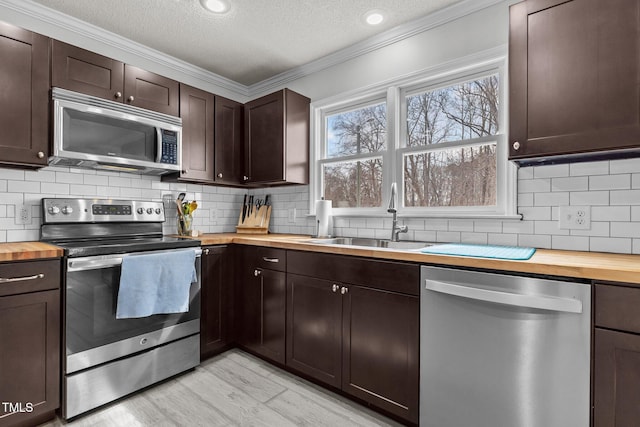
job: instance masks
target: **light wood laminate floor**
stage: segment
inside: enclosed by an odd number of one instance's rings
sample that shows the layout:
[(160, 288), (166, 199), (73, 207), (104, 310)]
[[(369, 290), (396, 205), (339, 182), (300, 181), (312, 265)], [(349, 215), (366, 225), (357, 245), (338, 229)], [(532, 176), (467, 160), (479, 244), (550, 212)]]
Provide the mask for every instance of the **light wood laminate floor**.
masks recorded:
[(67, 425), (74, 427), (169, 426), (275, 426), (279, 427), (296, 426), (332, 427), (345, 426), (399, 426), (395, 422), (351, 401), (288, 373), (240, 350), (232, 350), (204, 362), (192, 372), (186, 373), (159, 385), (104, 407), (68, 423), (58, 419), (43, 425), (47, 427), (57, 427)]

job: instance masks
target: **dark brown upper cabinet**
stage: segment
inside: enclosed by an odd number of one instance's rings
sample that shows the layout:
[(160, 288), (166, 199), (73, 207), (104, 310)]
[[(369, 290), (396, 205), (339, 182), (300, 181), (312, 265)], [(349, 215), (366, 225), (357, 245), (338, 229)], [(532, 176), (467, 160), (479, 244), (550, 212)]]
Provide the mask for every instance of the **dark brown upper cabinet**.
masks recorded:
[(569, 161), (576, 158), (609, 158), (633, 155), (640, 147), (640, 7), (640, 0), (528, 0), (510, 7), (509, 72), (510, 98), (510, 120), (509, 133), (510, 159), (523, 164), (533, 164)]
[(179, 179), (183, 180), (212, 183), (214, 179), (214, 118), (215, 98), (213, 94), (186, 85), (180, 84), (180, 108), (183, 128), (182, 139), (182, 168)]
[(34, 167), (42, 167), (47, 165), (49, 150), (48, 128), (49, 127), (49, 38), (8, 24), (0, 22), (0, 72), (1, 80), (0, 103), (0, 164)]
[(245, 104), (245, 173), (243, 178), (246, 184), (255, 185), (309, 184), (309, 123), (310, 99), (287, 89), (283, 89)]
[(244, 162), (244, 149), (243, 104), (237, 102), (217, 95), (215, 98), (215, 129), (214, 127), (215, 153), (214, 159), (215, 165), (215, 183), (234, 185), (238, 185), (243, 183)]
[(52, 86), (70, 90), (175, 116), (179, 116), (179, 82), (167, 78), (115, 60), (53, 39), (52, 44)]

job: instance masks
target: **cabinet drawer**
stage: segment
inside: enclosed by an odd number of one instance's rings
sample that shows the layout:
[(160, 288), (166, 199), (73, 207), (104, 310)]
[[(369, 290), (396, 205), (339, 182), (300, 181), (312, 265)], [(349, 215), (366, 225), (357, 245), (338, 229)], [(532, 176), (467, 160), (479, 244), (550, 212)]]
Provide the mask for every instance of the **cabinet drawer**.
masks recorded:
[[(53, 289), (57, 289), (60, 287), (61, 275), (60, 271), (61, 261), (57, 258), (56, 260), (15, 262), (0, 263), (0, 296), (4, 296)], [(11, 279), (7, 282), (1, 279)]]
[(612, 285), (595, 284), (595, 325), (602, 327), (633, 332), (640, 333), (640, 314), (637, 309), (640, 307), (640, 288)]
[(354, 284), (413, 295), (419, 295), (419, 266), (415, 264), (364, 258), (352, 256), (296, 251), (287, 251), (288, 272), (302, 275), (315, 277), (347, 284)]
[(286, 271), (286, 251), (283, 249), (277, 249), (265, 247), (257, 247), (256, 256), (256, 267), (266, 269), (278, 271)]

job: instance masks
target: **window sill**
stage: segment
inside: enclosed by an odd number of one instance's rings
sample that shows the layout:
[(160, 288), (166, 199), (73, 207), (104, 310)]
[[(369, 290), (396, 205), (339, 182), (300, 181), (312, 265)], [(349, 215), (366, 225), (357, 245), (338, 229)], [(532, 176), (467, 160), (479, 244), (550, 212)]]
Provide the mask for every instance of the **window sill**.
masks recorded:
[[(514, 214), (508, 215), (504, 214), (484, 213), (428, 213), (420, 214), (402, 213), (398, 212), (397, 217), (403, 219), (426, 219), (430, 218), (445, 219), (449, 219), (496, 220), (521, 221), (523, 218), (522, 214)], [(373, 212), (369, 213), (357, 212), (352, 213), (337, 213), (332, 215), (333, 217), (340, 218), (391, 218), (392, 214), (384, 212)], [(311, 218), (315, 218), (315, 214), (309, 214), (305, 216)]]

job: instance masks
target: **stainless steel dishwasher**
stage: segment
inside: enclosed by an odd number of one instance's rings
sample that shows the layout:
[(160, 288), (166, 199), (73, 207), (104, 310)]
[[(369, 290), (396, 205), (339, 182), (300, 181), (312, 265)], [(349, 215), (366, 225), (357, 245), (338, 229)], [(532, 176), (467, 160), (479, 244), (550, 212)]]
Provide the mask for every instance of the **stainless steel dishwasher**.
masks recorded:
[(588, 427), (590, 416), (590, 322), (591, 292), (589, 284), (425, 266), (421, 268), (420, 427)]

